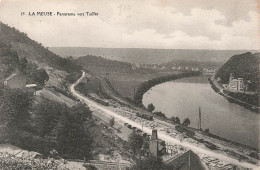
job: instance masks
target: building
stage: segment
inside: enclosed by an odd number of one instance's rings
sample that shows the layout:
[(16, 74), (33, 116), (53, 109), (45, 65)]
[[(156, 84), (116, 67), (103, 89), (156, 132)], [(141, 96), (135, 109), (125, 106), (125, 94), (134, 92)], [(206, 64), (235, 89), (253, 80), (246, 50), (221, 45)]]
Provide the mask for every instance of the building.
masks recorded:
[(210, 69), (204, 68), (203, 71), (203, 75), (215, 75), (216, 71), (215, 69)]
[(181, 66), (180, 66), (176, 69), (181, 70), (185, 70), (185, 68)]
[(26, 88), (36, 88), (38, 86), (35, 84), (26, 84)]
[(243, 78), (239, 78), (235, 79), (232, 73), (230, 74), (229, 83), (229, 89), (232, 90), (240, 91), (244, 90), (244, 82)]
[(192, 68), (192, 71), (199, 71), (199, 68)]
[(20, 74), (12, 74), (4, 80), (4, 84), (5, 86), (9, 86), (11, 88), (25, 88), (26, 86), (26, 81), (27, 81), (26, 77)]
[(39, 86), (38, 88), (37, 84), (26, 84), (26, 89), (31, 92), (35, 95), (36, 95), (36, 91), (39, 90)]
[(181, 154), (171, 158), (165, 161), (165, 163), (172, 166), (173, 170), (206, 170), (205, 165), (204, 166), (198, 155), (196, 155), (193, 151), (189, 150)]

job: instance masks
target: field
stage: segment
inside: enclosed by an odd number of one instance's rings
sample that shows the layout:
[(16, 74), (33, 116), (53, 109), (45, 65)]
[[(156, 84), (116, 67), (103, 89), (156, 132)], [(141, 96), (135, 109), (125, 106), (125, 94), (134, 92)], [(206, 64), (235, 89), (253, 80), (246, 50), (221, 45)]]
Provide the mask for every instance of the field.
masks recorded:
[(136, 91), (138, 87), (141, 83), (146, 81), (152, 79), (159, 77), (174, 74), (179, 72), (158, 72), (156, 73), (135, 73), (127, 74), (117, 73), (109, 76), (111, 84), (118, 93), (124, 97), (127, 97), (133, 99), (135, 91)]
[(105, 77), (109, 79), (113, 87), (121, 96), (126, 97), (133, 99), (133, 98), (135, 91), (142, 82), (158, 77), (174, 74), (179, 73), (176, 71), (170, 71), (172, 72), (166, 71), (157, 71), (146, 69), (141, 69), (122, 71), (123, 70), (118, 71), (107, 69), (95, 69), (91, 68), (90, 70), (89, 68), (90, 73), (94, 74), (101, 77), (105, 78)]

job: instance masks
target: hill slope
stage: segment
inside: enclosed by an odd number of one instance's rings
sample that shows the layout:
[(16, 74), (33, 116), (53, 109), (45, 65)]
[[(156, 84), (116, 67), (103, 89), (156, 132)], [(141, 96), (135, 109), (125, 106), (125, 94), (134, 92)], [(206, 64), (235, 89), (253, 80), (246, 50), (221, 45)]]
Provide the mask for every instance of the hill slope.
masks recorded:
[(0, 29), (1, 27), (0, 36), (0, 44), (6, 46), (10, 47), (9, 48), (17, 53), (20, 59), (26, 57), (28, 61), (32, 61), (32, 62), (37, 64), (38, 66), (42, 68), (51, 67), (65, 71), (70, 73), (71, 72), (76, 72), (80, 71), (80, 67), (73, 62), (73, 61), (68, 59), (62, 58), (50, 51), (46, 48), (42, 46), (42, 44), (30, 39), (26, 34), (21, 32), (13, 27), (12, 28), (0, 22)]
[(99, 67), (105, 69), (121, 71), (131, 71), (132, 69), (132, 65), (129, 63), (124, 62), (120, 61), (107, 59), (100, 57), (89, 55), (81, 57), (80, 57), (76, 59), (77, 64), (83, 67), (89, 68), (90, 67)]
[(253, 54), (249, 52), (238, 55), (235, 55), (230, 58), (218, 71), (215, 76), (221, 78), (222, 83), (228, 83), (229, 79), (230, 73), (234, 73), (234, 76), (243, 78), (245, 81), (249, 81), (253, 83), (252, 84), (251, 90), (257, 90), (257, 89), (259, 86), (259, 67), (260, 53), (257, 53)]

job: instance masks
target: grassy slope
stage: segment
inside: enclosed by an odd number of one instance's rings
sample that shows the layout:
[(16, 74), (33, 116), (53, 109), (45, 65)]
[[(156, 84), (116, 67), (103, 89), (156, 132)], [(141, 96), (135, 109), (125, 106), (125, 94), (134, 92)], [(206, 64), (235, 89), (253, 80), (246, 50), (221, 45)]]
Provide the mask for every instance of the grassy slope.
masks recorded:
[(25, 57), (30, 61), (34, 62), (35, 63), (40, 67), (44, 68), (49, 67), (53, 67), (57, 69), (62, 70), (69, 72), (71, 72), (80, 71), (80, 67), (79, 67), (74, 63), (71, 61), (67, 59), (62, 58), (48, 50), (48, 49), (42, 46), (42, 44), (35, 41), (31, 39), (25, 34), (14, 28), (12, 28), (2, 23), (0, 23), (1, 30), (0, 33), (0, 43), (3, 43), (7, 45), (11, 46), (11, 49), (17, 52), (19, 56), (19, 58)]
[(115, 73), (109, 76), (111, 84), (115, 89), (117, 91), (124, 97), (128, 97), (133, 99), (135, 90), (137, 90), (138, 86), (142, 83), (148, 80), (163, 76), (172, 74), (174, 72), (167, 72), (149, 73), (141, 73), (136, 72), (129, 74)]
[(132, 67), (130, 63), (123, 62), (119, 61), (115, 61), (94, 56), (85, 56), (77, 59), (76, 62), (91, 73), (98, 76), (103, 77), (103, 78), (108, 77), (111, 83), (114, 88), (121, 96), (126, 97), (133, 98), (134, 94), (134, 89), (138, 89), (136, 88), (143, 82), (154, 78), (172, 74), (177, 72), (162, 72), (156, 71), (149, 69), (132, 69)]

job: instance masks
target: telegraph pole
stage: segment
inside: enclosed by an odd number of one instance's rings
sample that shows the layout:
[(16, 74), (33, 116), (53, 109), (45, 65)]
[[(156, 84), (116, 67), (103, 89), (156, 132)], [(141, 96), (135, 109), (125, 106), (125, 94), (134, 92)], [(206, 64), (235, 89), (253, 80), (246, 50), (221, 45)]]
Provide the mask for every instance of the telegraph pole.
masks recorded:
[(199, 106), (199, 130), (201, 130), (201, 108)]

